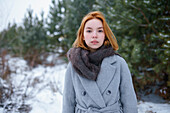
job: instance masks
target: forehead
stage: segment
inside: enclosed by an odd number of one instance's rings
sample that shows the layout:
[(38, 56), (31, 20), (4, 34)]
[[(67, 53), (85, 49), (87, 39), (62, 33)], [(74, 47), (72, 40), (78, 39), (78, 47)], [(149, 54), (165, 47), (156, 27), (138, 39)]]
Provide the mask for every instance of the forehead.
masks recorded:
[(89, 27), (94, 28), (98, 27), (96, 28), (100, 27), (103, 27), (102, 21), (98, 19), (90, 19), (92, 20), (88, 20), (85, 24), (85, 28)]

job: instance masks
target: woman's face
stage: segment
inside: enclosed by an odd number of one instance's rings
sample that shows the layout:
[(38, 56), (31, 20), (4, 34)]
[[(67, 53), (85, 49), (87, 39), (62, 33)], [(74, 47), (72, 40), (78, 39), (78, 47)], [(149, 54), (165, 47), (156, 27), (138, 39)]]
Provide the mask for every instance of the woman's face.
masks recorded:
[(87, 46), (88, 46), (91, 52), (97, 51), (95, 50), (102, 46), (105, 38), (105, 35), (102, 22), (98, 19), (90, 19), (92, 20), (88, 20), (85, 25), (84, 30), (84, 34), (83, 41), (84, 39)]

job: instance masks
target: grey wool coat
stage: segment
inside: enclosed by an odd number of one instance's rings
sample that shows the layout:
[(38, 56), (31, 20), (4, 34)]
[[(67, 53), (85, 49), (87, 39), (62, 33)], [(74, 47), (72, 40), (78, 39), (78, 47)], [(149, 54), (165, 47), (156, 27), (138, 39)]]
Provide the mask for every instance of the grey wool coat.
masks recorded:
[(121, 57), (117, 55), (114, 55), (103, 59), (98, 77), (96, 81), (89, 80), (78, 75), (74, 69), (71, 63), (68, 64), (67, 70), (65, 76), (65, 82), (63, 96), (63, 106), (62, 113), (137, 113), (137, 101), (135, 92), (133, 87), (131, 75), (127, 64), (125, 60)]

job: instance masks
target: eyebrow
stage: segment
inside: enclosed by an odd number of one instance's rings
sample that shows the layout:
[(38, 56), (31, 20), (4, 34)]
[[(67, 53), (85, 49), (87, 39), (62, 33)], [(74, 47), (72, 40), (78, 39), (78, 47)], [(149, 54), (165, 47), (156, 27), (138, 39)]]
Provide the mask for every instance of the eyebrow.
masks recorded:
[[(91, 27), (87, 27), (84, 29), (93, 29)], [(103, 29), (103, 27), (99, 27), (96, 29)]]

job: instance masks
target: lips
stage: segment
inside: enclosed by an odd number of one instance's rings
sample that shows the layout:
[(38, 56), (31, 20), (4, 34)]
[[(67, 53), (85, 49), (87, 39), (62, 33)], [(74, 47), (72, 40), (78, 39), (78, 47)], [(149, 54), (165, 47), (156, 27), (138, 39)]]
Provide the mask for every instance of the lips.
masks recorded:
[(96, 40), (91, 41), (92, 44), (95, 44), (100, 43)]

